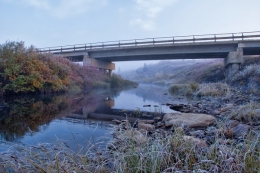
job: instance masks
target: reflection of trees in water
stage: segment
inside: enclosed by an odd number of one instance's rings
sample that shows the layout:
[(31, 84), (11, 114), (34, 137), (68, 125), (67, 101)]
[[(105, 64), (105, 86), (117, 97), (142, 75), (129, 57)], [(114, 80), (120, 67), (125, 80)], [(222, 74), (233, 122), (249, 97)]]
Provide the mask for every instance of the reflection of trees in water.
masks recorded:
[[(58, 115), (61, 111), (66, 109), (68, 104), (69, 98), (66, 96), (54, 96), (52, 97), (45, 97), (41, 99), (39, 98), (22, 97), (16, 98), (12, 100), (10, 99), (4, 102), (5, 107), (1, 110), (0, 125), (0, 132), (1, 138), (7, 141), (12, 141), (17, 140), (24, 135), (26, 132), (31, 131), (35, 132), (39, 131), (39, 126), (43, 124), (47, 124), (52, 121), (53, 118)], [(1, 113), (3, 109), (4, 114)]]
[(17, 141), (22, 137), (28, 132), (36, 132), (48, 127), (48, 125), (53, 119), (58, 118), (69, 115), (73, 112), (85, 109), (89, 109), (89, 112), (92, 112), (99, 108), (102, 102), (107, 102), (107, 98), (113, 98), (113, 94), (119, 94), (119, 91), (107, 92), (100, 92), (96, 91), (91, 93), (76, 95), (56, 95), (37, 97), (21, 97), (5, 100), (0, 100), (0, 109), (0, 140), (2, 139), (8, 141)]

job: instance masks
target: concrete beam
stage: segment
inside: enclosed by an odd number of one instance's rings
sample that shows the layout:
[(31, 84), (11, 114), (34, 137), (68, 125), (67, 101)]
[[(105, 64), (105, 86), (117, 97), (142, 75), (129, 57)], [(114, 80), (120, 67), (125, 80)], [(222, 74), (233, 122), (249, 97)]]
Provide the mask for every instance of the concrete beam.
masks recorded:
[[(150, 57), (151, 60), (156, 60), (161, 59), (165, 56), (171, 56), (170, 60), (171, 59), (181, 59), (180, 56), (185, 56), (189, 59), (193, 59), (191, 58), (197, 59), (197, 57), (201, 55), (205, 55), (214, 56), (211, 58), (216, 58), (216, 56), (217, 55), (226, 55), (230, 52), (238, 50), (237, 49), (237, 43), (222, 44), (218, 43), (212, 44), (207, 44), (203, 43), (205, 44), (193, 45), (188, 45), (178, 46), (174, 44), (165, 46), (160, 46), (134, 47), (126, 47), (118, 49), (91, 50), (88, 55), (93, 58), (102, 60), (104, 59), (108, 59), (112, 61), (121, 61), (125, 59), (130, 60), (141, 60), (145, 58), (143, 57)], [(226, 58), (224, 57), (217, 57), (218, 58)], [(203, 58), (205, 57), (200, 57)]]
[(98, 60), (91, 58), (87, 55), (84, 55), (83, 58), (83, 63), (84, 67), (85, 65), (98, 68), (109, 70), (115, 70), (115, 64), (111, 62), (104, 61)]

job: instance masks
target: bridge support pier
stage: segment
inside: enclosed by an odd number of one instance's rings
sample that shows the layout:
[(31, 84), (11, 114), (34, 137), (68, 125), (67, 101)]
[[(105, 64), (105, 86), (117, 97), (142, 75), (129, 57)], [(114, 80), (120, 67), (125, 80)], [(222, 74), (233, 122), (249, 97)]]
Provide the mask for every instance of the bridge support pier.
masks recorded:
[(243, 54), (243, 50), (241, 49), (236, 50), (238, 51), (233, 52), (229, 52), (229, 53), (225, 59), (224, 58), (225, 73), (226, 79), (228, 79), (235, 75), (240, 69), (241, 64), (244, 62)]
[(95, 67), (100, 69), (104, 69), (102, 70), (107, 71), (108, 69), (108, 75), (111, 76), (112, 76), (112, 70), (115, 70), (115, 64), (111, 62), (97, 60), (93, 58), (89, 57), (89, 55), (84, 55), (83, 58), (83, 66), (87, 65), (88, 66)]

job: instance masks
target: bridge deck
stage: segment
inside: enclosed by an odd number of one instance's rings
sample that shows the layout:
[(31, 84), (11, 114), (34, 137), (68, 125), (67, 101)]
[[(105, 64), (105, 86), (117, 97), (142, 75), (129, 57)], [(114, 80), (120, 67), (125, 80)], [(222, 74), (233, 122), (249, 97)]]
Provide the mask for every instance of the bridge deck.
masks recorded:
[(229, 52), (236, 51), (239, 44), (243, 44), (244, 55), (260, 55), (260, 31), (256, 32), (231, 33), (223, 34), (193, 35), (189, 36), (168, 37), (152, 38), (129, 40), (125, 40), (106, 42), (72, 45), (39, 49), (39, 52), (44, 53), (52, 53), (62, 55), (68, 57), (83, 57), (85, 55), (98, 60), (107, 61), (126, 61), (149, 60), (178, 59), (193, 59), (216, 58), (225, 58)]

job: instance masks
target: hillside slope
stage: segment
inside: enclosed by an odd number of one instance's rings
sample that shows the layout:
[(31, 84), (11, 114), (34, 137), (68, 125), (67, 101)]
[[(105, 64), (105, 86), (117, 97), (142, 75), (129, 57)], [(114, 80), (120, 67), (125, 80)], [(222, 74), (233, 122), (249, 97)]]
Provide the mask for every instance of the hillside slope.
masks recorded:
[(135, 81), (141, 83), (167, 84), (174, 83), (188, 83), (193, 81), (200, 82), (204, 81), (207, 82), (215, 82), (219, 81), (224, 80), (224, 71), (223, 60), (182, 60), (166, 61), (162, 61), (156, 64), (148, 65), (143, 65), (145, 66), (134, 71), (129, 71), (120, 73), (121, 76), (127, 79)]

